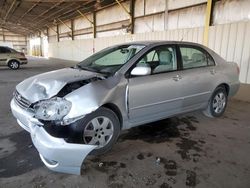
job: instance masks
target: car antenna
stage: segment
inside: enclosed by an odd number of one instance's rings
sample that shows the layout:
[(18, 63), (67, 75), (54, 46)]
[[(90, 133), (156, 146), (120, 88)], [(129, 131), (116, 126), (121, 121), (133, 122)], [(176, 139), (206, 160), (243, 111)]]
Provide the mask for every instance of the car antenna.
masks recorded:
[(184, 36), (188, 34), (190, 30), (188, 30), (184, 33), (183, 34), (180, 40), (181, 41), (183, 41), (184, 37)]

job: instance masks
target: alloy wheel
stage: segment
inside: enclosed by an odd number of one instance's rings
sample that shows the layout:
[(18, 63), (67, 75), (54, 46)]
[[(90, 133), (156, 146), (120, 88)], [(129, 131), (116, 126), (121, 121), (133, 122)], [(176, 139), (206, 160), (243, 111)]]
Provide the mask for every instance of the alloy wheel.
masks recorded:
[(226, 97), (224, 93), (223, 92), (219, 92), (218, 95), (217, 93), (213, 100), (213, 108), (214, 112), (218, 114), (222, 112), (224, 109), (226, 105)]
[(14, 61), (13, 60), (10, 64), (10, 67), (13, 69), (17, 69), (19, 65), (18, 62)]
[(114, 132), (114, 127), (112, 122), (108, 117), (102, 116), (101, 116), (93, 118), (91, 121), (90, 120), (84, 130), (83, 135), (83, 139), (86, 144), (95, 145), (99, 146), (97, 147), (99, 148), (103, 147), (108, 144), (112, 137)]

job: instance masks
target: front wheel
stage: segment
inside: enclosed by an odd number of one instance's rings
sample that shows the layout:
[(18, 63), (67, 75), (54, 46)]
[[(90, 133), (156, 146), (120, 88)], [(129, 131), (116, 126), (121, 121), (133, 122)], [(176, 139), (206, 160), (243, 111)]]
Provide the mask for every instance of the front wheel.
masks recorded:
[(225, 87), (221, 86), (220, 86), (216, 88), (210, 100), (206, 109), (206, 110), (203, 111), (204, 114), (209, 117), (218, 117), (222, 116), (225, 111), (227, 104), (228, 98), (227, 93)]
[(99, 109), (83, 118), (78, 124), (75, 130), (77, 130), (77, 135), (76, 133), (75, 138), (79, 143), (91, 145), (96, 145), (97, 147), (96, 149), (91, 152), (91, 154), (96, 155), (104, 154), (105, 153), (111, 149), (113, 145), (116, 141), (117, 140), (120, 133), (120, 124), (119, 120), (117, 116), (113, 111), (109, 109), (104, 107), (100, 107)]

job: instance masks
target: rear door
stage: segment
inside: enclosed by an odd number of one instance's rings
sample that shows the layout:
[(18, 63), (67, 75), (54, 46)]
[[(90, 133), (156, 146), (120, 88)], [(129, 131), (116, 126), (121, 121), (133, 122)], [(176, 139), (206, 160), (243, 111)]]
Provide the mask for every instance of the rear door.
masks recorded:
[(215, 82), (216, 77), (215, 64), (214, 60), (209, 53), (202, 48), (197, 46), (187, 45), (179, 45), (179, 51), (182, 61), (182, 75), (184, 84), (183, 85), (183, 90), (185, 93), (183, 104), (183, 110), (186, 111), (193, 109), (198, 109), (206, 106), (209, 99), (214, 88), (213, 82)]

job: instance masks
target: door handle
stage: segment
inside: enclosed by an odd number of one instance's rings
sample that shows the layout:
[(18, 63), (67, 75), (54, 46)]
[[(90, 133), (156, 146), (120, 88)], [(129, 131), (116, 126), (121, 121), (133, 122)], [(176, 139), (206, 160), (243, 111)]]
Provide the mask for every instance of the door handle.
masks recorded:
[(213, 75), (215, 75), (216, 72), (215, 69), (211, 69), (213, 70), (210, 70), (210, 73)]
[(171, 78), (175, 81), (178, 81), (183, 78), (179, 75), (177, 75)]

